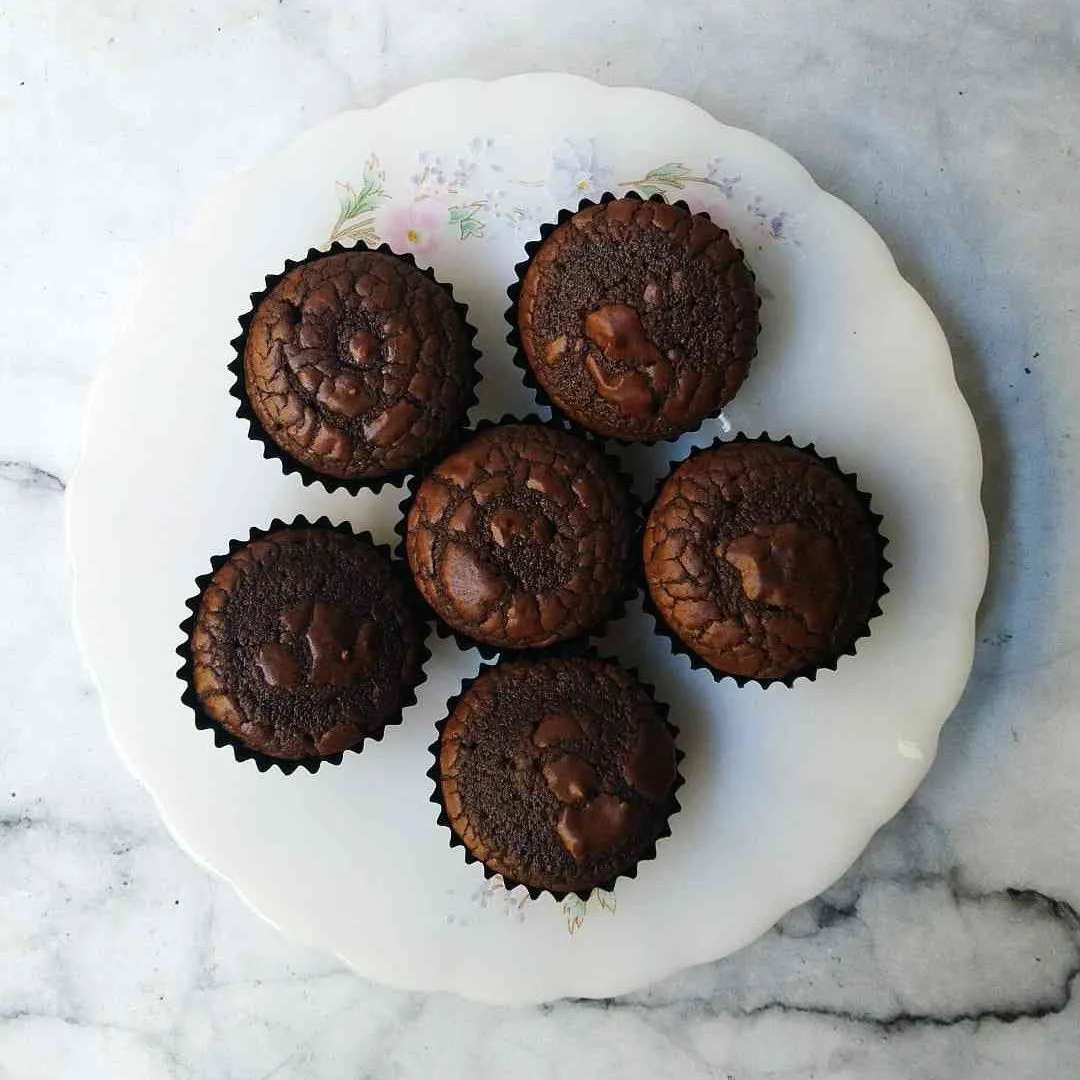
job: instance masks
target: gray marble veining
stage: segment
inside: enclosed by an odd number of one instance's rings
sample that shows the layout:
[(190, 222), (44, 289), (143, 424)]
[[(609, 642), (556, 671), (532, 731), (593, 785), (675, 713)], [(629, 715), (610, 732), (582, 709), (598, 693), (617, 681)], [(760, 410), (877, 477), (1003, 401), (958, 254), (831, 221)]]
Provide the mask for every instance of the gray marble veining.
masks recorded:
[[(1070, 1078), (1080, 1074), (1080, 811), (1078, 469), (1080, 226), (1073, 206), (1080, 121), (1080, 8), (1066, 0), (1031, 7), (1013, 0), (786, 4), (782, 0), (523, 4), (253, 0), (153, 6), (118, 0), (14, 0), (0, 12), (0, 384), (5, 418), (0, 438), (0, 940), (0, 1080), (318, 1077), (545, 1077), (828, 1078)], [(972, 679), (926, 784), (842, 881), (741, 953), (624, 999), (507, 1011), (382, 989), (281, 938), (178, 850), (105, 739), (98, 703), (71, 640), (63, 533), (63, 490), (77, 455), (82, 401), (140, 267), (221, 181), (321, 118), (431, 78), (552, 68), (676, 92), (779, 143), (881, 230), (906, 274), (933, 304), (954, 347), (958, 375), (983, 432), (994, 559)]]

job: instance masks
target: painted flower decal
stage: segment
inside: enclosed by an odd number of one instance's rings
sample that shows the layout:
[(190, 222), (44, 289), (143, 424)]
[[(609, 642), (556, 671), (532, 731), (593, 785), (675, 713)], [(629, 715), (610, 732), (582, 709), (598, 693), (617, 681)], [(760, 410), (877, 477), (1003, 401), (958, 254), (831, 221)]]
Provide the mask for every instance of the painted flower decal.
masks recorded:
[(548, 190), (553, 197), (567, 205), (574, 205), (583, 198), (597, 199), (612, 186), (614, 171), (598, 159), (594, 138), (584, 142), (564, 141), (563, 145), (553, 153), (548, 181)]
[(736, 188), (742, 179), (740, 175), (729, 173), (721, 157), (713, 157), (706, 164), (704, 180), (720, 190), (727, 199), (731, 199), (734, 195)]
[(416, 255), (429, 255), (437, 248), (441, 230), (445, 221), (445, 212), (420, 202), (386, 210), (382, 221), (384, 237), (394, 251), (409, 251)]
[(329, 235), (329, 242), (353, 240), (373, 245), (378, 243), (379, 239), (375, 224), (376, 216), (381, 204), (390, 197), (385, 188), (386, 174), (375, 154), (371, 154), (364, 164), (362, 180), (358, 187), (347, 181), (337, 181), (339, 209), (337, 219)]
[(761, 197), (757, 196), (752, 203), (747, 205), (747, 209), (758, 221), (759, 225), (773, 240), (784, 241), (790, 239), (788, 232), (788, 223), (790, 215), (786, 211), (772, 212), (763, 207)]
[(527, 209), (509, 196), (506, 190), (501, 188), (485, 190), (482, 201), (489, 210), (494, 220), (516, 232), (524, 230), (530, 233), (534, 231), (533, 224), (527, 221), (528, 215)]
[(599, 156), (596, 139), (565, 140), (552, 152), (547, 180), (507, 175), (505, 164), (500, 162), (495, 139), (474, 137), (459, 154), (440, 154), (424, 149), (417, 154), (415, 171), (407, 177), (410, 190), (398, 190), (397, 201), (388, 209), (387, 174), (374, 154), (367, 158), (359, 181), (337, 181), (339, 211), (328, 241), (362, 241), (372, 246), (385, 239), (394, 249), (428, 257), (438, 248), (441, 237), (470, 241), (483, 240), (497, 229), (526, 237), (534, 235), (537, 222), (550, 214), (550, 205), (523, 189), (545, 190), (558, 206), (575, 208), (584, 197), (596, 201), (606, 192), (633, 191), (643, 197), (686, 198), (737, 233), (743, 207), (756, 231), (770, 240), (798, 245), (792, 217), (785, 211), (766, 206), (759, 194), (749, 204), (732, 205), (737, 193), (742, 194), (742, 177), (721, 156), (713, 156), (701, 168), (676, 161), (661, 162), (640, 173), (621, 177)]
[(697, 175), (694, 170), (679, 162), (668, 162), (648, 170), (644, 176), (632, 180), (620, 181), (619, 186), (635, 191), (640, 195), (647, 198), (656, 195), (669, 196), (672, 191), (680, 191), (691, 185), (707, 185), (722, 192), (727, 200), (732, 197), (741, 177), (722, 175), (720, 171), (721, 159), (715, 158), (709, 162), (705, 175)]

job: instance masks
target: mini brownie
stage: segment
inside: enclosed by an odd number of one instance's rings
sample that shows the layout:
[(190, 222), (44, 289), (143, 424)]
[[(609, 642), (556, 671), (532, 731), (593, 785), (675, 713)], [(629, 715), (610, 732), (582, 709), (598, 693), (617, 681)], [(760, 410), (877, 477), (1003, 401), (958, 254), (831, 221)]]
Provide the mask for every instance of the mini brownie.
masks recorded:
[(661, 708), (639, 682), (614, 665), (596, 659), (512, 660), (484, 670), (460, 698), (441, 731), (434, 774), (448, 824), (470, 854), (508, 882), (560, 894), (610, 886), (616, 876), (630, 872), (641, 859), (654, 856), (656, 840), (668, 833), (668, 818), (676, 809), (677, 766), (674, 739)]
[(716, 672), (766, 681), (806, 674), (851, 648), (876, 608), (884, 565), (876, 517), (851, 481), (810, 451), (772, 442), (739, 440), (701, 451), (679, 466), (661, 490), (646, 524), (643, 548), (646, 579), (653, 602), (669, 628)]
[(253, 750), (275, 759), (290, 760), (334, 755), (382, 732), (387, 724), (399, 722), (403, 703), (420, 678), (423, 626), (387, 555), (366, 540), (329, 528), (284, 528), (240, 547), (215, 571), (203, 591), (190, 637), (192, 685), (204, 713)]
[(703, 214), (692, 214), (683, 206), (629, 197), (587, 207), (558, 225), (532, 255), (516, 305), (521, 346), (533, 375), (556, 407), (582, 426), (605, 436), (631, 440), (667, 439), (698, 427), (705, 418), (715, 415), (736, 393), (756, 352), (759, 301), (753, 275), (727, 233)]
[(513, 423), (487, 429), (439, 464), (420, 484), (406, 520), (406, 554), (419, 590), (432, 608), (451, 628), (472, 639), (498, 648), (542, 647), (577, 636), (606, 618), (627, 589), (635, 516), (625, 483), (597, 450), (568, 433), (545, 425)]
[(244, 339), (244, 394), (265, 433), (282, 451), (317, 473), (344, 480), (372, 480), (408, 470), (440, 448), (463, 423), (471, 398), (473, 371), (472, 332), (448, 290), (407, 260), (384, 251), (352, 250), (316, 257), (289, 270), (258, 304)]

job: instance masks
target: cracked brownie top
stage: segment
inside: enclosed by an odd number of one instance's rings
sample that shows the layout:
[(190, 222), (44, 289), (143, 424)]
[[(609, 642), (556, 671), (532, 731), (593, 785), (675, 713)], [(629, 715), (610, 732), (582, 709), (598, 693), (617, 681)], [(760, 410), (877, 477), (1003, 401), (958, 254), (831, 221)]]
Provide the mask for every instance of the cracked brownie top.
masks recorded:
[(416, 584), (429, 604), (447, 624), (468, 637), (498, 647), (521, 648), (546, 646), (578, 635), (606, 618), (626, 588), (635, 515), (624, 483), (599, 452), (572, 435), (540, 424), (507, 424), (487, 430), (437, 465), (419, 486), (406, 520), (406, 551)]
[(439, 449), (463, 422), (470, 398), (473, 375), (472, 333), (448, 290), (406, 260), (383, 252), (359, 250), (320, 256), (290, 269), (259, 303), (247, 333), (244, 351), (245, 388), (248, 400), (265, 432), (282, 450), (316, 472), (340, 479), (376, 479), (410, 468)]
[(882, 571), (876, 520), (863, 496), (833, 468), (808, 451), (764, 441), (742, 441), (718, 445), (695, 455), (678, 467), (661, 490), (646, 524), (643, 548), (647, 585), (662, 618), (684, 643), (718, 672), (761, 679), (783, 678), (811, 669), (844, 651), (864, 629), (874, 607)]

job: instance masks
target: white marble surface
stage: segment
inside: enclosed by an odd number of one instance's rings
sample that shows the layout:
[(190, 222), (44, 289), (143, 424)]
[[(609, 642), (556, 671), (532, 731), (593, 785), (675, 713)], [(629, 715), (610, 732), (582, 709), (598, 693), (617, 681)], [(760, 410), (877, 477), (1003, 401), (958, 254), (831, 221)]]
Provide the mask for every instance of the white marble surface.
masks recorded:
[[(1073, 1078), (1080, 1067), (1080, 774), (1080, 669), (1077, 441), (1080, 229), (1073, 204), (1080, 125), (1080, 18), (1070, 0), (924, 3), (691, 0), (675, 5), (481, 2), (344, 3), (294, 0), (151, 6), (130, 0), (14, 0), (0, 11), (0, 384), (6, 419), (0, 432), (0, 826), (0, 1079), (16, 1080), (496, 1077), (511, 1069), (520, 1077), (852, 1078)], [(75, 461), (84, 390), (108, 348), (109, 329), (142, 264), (219, 182), (322, 117), (433, 77), (500, 74), (546, 67), (675, 91), (780, 143), (880, 230), (943, 322), (984, 437), (994, 558), (974, 674), (927, 783), (842, 882), (744, 952), (624, 1000), (511, 1011), (383, 990), (280, 938), (176, 848), (109, 746), (67, 624), (69, 583), (62, 540), (63, 488)]]

